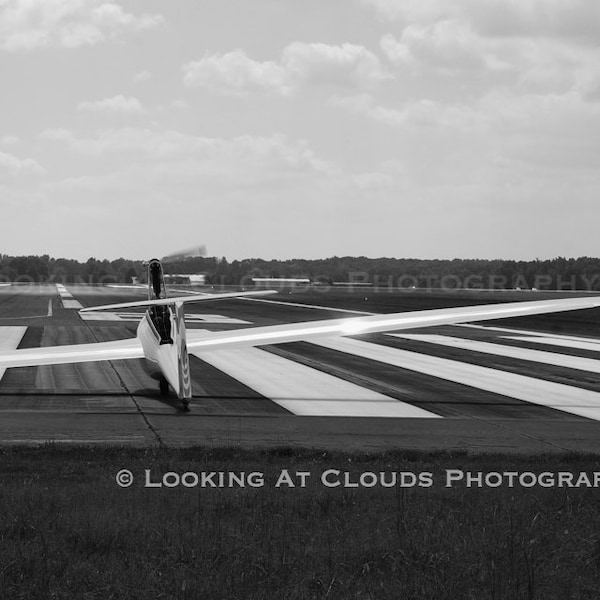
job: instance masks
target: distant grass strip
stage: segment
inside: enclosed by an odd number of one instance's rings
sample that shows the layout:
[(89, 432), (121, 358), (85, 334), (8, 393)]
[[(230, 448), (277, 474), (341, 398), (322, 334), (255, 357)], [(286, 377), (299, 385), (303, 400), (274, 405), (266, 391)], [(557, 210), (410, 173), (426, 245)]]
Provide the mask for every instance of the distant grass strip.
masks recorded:
[[(78, 448), (49, 445), (33, 448), (0, 448), (0, 598), (13, 599), (291, 599), (499, 599), (503, 598), (554, 599), (600, 597), (600, 487), (586, 487), (600, 469), (599, 456), (474, 456), (458, 453), (425, 453), (401, 451), (370, 455), (291, 450), (185, 449)], [(446, 488), (447, 470), (471, 475), (473, 487), (467, 487), (464, 479)], [(114, 477), (123, 468), (135, 475), (131, 487), (120, 488)], [(298, 472), (308, 473), (303, 488)], [(528, 488), (533, 473), (539, 483)]]

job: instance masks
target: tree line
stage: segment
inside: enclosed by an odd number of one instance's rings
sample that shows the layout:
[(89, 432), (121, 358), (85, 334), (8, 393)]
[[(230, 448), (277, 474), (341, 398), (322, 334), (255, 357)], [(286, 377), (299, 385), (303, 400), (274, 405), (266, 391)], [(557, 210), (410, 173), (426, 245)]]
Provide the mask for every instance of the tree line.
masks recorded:
[[(208, 284), (219, 285), (252, 285), (253, 277), (292, 278), (309, 278), (315, 285), (354, 284), (410, 288), (479, 288), (506, 289), (523, 288), (578, 290), (600, 290), (600, 258), (588, 257), (525, 261), (468, 259), (430, 260), (402, 258), (332, 257), (326, 259), (308, 260), (299, 259), (283, 260), (246, 259), (229, 261), (225, 258), (209, 257), (192, 257), (164, 264), (164, 272), (172, 274), (204, 273)], [(68, 284), (81, 283), (93, 284), (146, 282), (146, 271), (142, 261), (120, 258), (113, 261), (90, 258), (85, 262), (48, 256), (16, 256), (0, 255), (0, 282), (52, 282)]]

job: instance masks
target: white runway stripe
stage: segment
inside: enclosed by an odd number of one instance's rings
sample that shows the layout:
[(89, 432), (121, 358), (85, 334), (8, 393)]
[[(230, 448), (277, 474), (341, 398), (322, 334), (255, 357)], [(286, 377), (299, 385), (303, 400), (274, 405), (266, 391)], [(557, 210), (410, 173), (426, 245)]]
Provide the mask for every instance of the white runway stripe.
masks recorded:
[(537, 362), (550, 365), (582, 370), (596, 373), (600, 373), (600, 361), (581, 357), (521, 348), (448, 336), (421, 334), (387, 334), (394, 337), (462, 349), (521, 360)]
[[(27, 329), (25, 326), (2, 326), (0, 329), (0, 351), (8, 351), (16, 349), (21, 341)], [(6, 370), (5, 368), (0, 368), (0, 380), (3, 377)]]
[(99, 311), (97, 312), (88, 312), (80, 313), (79, 316), (82, 320), (87, 321), (117, 321), (121, 322), (123, 319), (118, 315), (109, 311)]
[(257, 348), (246, 348), (242, 349), (222, 350), (193, 354), (297, 415), (312, 416), (350, 416), (439, 418), (438, 415), (314, 369)]
[(80, 309), (84, 307), (78, 302), (80, 301), (75, 300), (63, 284), (56, 284), (56, 288), (58, 293), (60, 297), (64, 308), (67, 309)]
[(556, 337), (518, 336), (503, 336), (504, 339), (516, 340), (518, 341), (536, 343), (570, 348), (600, 352), (600, 343), (593, 340), (588, 340), (568, 339)]
[(594, 343), (600, 346), (600, 339), (557, 334), (510, 328), (506, 328), (462, 323), (463, 324), (455, 324), (454, 327), (477, 329), (485, 331), (491, 331), (507, 333), (517, 335), (533, 336), (543, 338), (551, 338), (557, 340), (574, 341), (578, 341), (590, 343)]
[(569, 413), (593, 419), (600, 420), (600, 393), (488, 368), (402, 350), (348, 338), (331, 339), (320, 341), (311, 340), (311, 343), (428, 375), (539, 405), (546, 406)]

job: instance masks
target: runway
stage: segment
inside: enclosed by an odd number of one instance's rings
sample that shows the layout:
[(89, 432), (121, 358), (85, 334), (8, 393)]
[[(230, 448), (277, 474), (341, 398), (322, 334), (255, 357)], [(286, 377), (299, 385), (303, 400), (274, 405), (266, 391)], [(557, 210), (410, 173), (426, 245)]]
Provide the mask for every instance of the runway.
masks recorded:
[[(141, 360), (8, 369), (0, 374), (0, 443), (31, 444), (48, 442), (179, 446), (183, 445), (298, 446), (371, 451), (392, 448), (510, 452), (600, 451), (600, 335), (582, 335), (582, 322), (546, 316), (548, 327), (529, 328), (530, 322), (514, 320), (509, 328), (497, 321), (486, 326), (447, 326), (387, 334), (374, 334), (191, 355), (193, 395), (190, 414), (182, 412), (176, 398), (160, 397), (157, 383), (147, 375)], [(89, 313), (82, 319), (78, 307), (143, 299), (145, 289), (49, 284), (0, 286), (0, 350), (133, 338), (140, 312)], [(219, 330), (330, 318), (368, 313), (409, 310), (419, 305), (419, 297), (397, 294), (362, 300), (362, 294), (310, 295), (297, 291), (258, 301), (237, 299), (186, 306), (187, 328)], [(423, 310), (434, 300), (423, 297)], [(443, 300), (451, 307), (452, 297)]]

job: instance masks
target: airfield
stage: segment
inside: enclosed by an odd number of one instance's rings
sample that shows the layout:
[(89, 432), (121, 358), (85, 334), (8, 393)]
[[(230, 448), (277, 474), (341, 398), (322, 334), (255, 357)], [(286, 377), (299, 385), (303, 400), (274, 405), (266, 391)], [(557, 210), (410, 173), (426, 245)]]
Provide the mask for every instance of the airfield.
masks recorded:
[[(185, 413), (174, 395), (163, 397), (139, 360), (103, 362), (0, 370), (0, 444), (76, 443), (145, 446), (285, 446), (370, 451), (395, 448), (519, 453), (600, 451), (600, 313), (590, 310), (549, 316), (356, 336), (190, 355), (193, 386), (191, 412)], [(297, 288), (269, 298), (249, 298), (185, 305), (188, 329), (220, 330), (368, 314), (562, 296), (543, 292), (441, 292), (418, 290), (331, 289), (327, 290)], [(81, 307), (145, 299), (146, 290), (129, 287), (42, 284), (0, 286), (0, 350), (133, 338), (141, 312), (79, 313)]]

